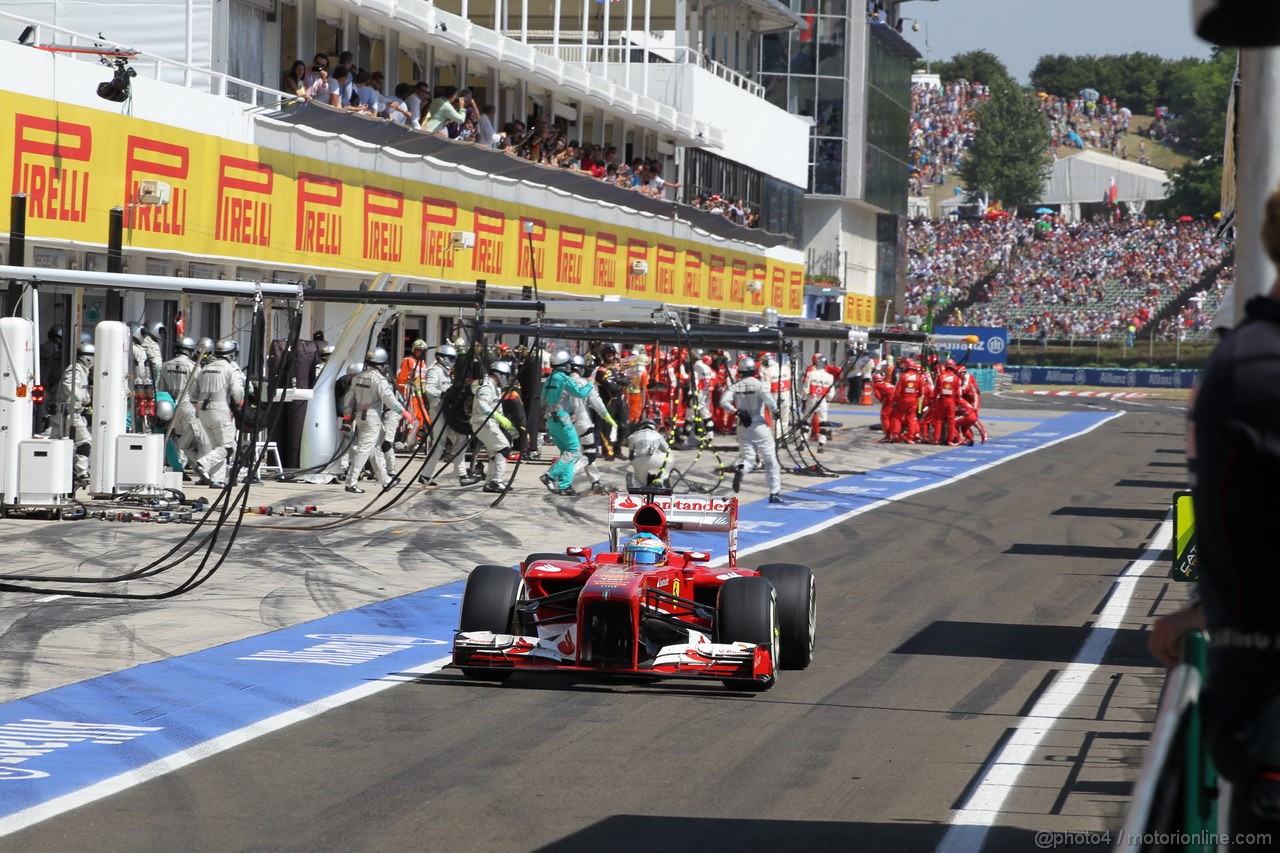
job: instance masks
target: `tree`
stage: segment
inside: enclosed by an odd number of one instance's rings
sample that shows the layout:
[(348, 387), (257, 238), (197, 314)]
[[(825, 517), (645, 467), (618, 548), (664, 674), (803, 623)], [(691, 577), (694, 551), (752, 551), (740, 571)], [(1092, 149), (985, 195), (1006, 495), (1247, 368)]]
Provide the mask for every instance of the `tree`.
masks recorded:
[(1050, 137), (1048, 127), (1032, 95), (1007, 80), (991, 83), (991, 96), (975, 112), (976, 132), (968, 154), (960, 166), (959, 175), (971, 203), (985, 196), (1001, 202), (1007, 210), (1030, 205), (1038, 201), (1051, 168), (1047, 153)]
[(1235, 50), (1218, 50), (1210, 60), (1183, 65), (1172, 74), (1167, 88), (1168, 105), (1176, 117), (1175, 127), (1179, 138), (1179, 144), (1193, 158), (1222, 154), (1225, 135), (1226, 108), (1234, 74), (1236, 55)]
[(1031, 83), (1036, 89), (1059, 97), (1068, 98), (1076, 96), (1080, 90), (1089, 87), (1104, 92), (1102, 84), (1099, 60), (1094, 56), (1073, 56), (1060, 54), (1042, 56), (1030, 73)]
[(992, 85), (998, 80), (1012, 83), (1013, 79), (1006, 66), (993, 54), (988, 51), (980, 49), (955, 55), (950, 61), (932, 63), (934, 72), (939, 74), (943, 83), (949, 83), (960, 79)]
[(1161, 207), (1167, 214), (1175, 217), (1183, 215), (1208, 216), (1219, 210), (1223, 165), (1221, 156), (1208, 156), (1200, 160), (1189, 162), (1174, 172), (1169, 183), (1170, 190)]

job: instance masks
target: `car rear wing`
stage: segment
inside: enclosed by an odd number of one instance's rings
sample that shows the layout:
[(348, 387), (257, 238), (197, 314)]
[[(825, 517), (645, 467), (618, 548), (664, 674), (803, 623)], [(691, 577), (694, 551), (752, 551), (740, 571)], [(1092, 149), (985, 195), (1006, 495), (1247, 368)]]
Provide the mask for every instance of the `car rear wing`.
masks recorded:
[(615, 492), (610, 494), (609, 519), (610, 541), (613, 550), (619, 550), (622, 531), (652, 530), (669, 542), (667, 530), (726, 533), (728, 537), (728, 556), (730, 568), (736, 566), (738, 534), (738, 501), (736, 497), (726, 498), (704, 495), (642, 495)]

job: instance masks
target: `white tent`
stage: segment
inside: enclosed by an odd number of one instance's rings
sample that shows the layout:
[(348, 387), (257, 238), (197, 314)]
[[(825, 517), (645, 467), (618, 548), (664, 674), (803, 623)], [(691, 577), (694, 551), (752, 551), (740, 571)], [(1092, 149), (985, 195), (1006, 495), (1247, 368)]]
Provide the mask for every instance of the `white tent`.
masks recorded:
[[(1078, 154), (1055, 161), (1050, 175), (1045, 185), (1039, 205), (1060, 206), (1062, 214), (1070, 220), (1078, 220), (1081, 215), (1080, 204), (1102, 203), (1113, 178), (1117, 188), (1116, 201), (1129, 207), (1132, 212), (1141, 212), (1147, 203), (1164, 199), (1167, 195), (1169, 176), (1165, 171), (1087, 149)], [(966, 202), (962, 196), (942, 201), (940, 206), (944, 215)]]
[(1128, 204), (1133, 211), (1141, 211), (1147, 202), (1162, 200), (1167, 196), (1169, 176), (1165, 171), (1114, 157), (1096, 151), (1086, 150), (1074, 156), (1060, 159), (1055, 162), (1040, 203), (1049, 206), (1061, 205), (1066, 216), (1071, 219), (1079, 218), (1079, 204), (1098, 203), (1103, 201), (1113, 178), (1117, 187), (1116, 202)]

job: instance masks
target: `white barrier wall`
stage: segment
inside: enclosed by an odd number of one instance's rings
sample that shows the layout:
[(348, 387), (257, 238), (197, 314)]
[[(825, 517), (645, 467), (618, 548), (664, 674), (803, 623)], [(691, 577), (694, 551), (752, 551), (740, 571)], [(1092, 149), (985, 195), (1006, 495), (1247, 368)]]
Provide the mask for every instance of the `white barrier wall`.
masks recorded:
[(8, 317), (0, 319), (0, 488), (6, 503), (14, 503), (18, 493), (18, 466), (19, 442), (31, 438), (33, 416), (31, 394), (35, 374), (34, 327), (31, 321), (21, 318)]
[(91, 437), (90, 478), (90, 493), (110, 495), (114, 492), (116, 472), (117, 438), (125, 432), (127, 415), (131, 401), (128, 383), (131, 358), (131, 339), (127, 324), (115, 321), (104, 321), (97, 324), (95, 331), (95, 361), (93, 371), (93, 412), (89, 425)]

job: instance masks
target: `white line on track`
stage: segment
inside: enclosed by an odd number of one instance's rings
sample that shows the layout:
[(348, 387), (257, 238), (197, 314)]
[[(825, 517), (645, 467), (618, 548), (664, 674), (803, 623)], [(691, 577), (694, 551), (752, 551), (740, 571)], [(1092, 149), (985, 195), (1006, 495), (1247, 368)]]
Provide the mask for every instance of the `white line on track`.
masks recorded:
[(1008, 795), (1015, 790), (1022, 772), (1036, 757), (1040, 745), (1062, 715), (1076, 699), (1099, 667), (1116, 632), (1124, 621), (1138, 581), (1170, 545), (1172, 537), (1172, 521), (1162, 522), (1141, 558), (1133, 562), (1119, 575), (1109, 598), (1080, 651), (1070, 665), (1054, 679), (985, 770), (981, 780), (951, 820), (949, 829), (934, 853), (973, 853), (980, 850), (992, 825), (1001, 812)]
[[(408, 680), (405, 676), (421, 675), (441, 670), (451, 661), (449, 656), (401, 670), (397, 676), (366, 683), (318, 701), (290, 710), (157, 760), (143, 766), (0, 819), (0, 837), (9, 834), (187, 766), (257, 738), (382, 691)], [(1009, 455), (952, 477), (899, 494), (893, 498), (876, 501), (787, 535), (744, 549), (740, 556), (784, 544), (822, 531), (855, 516), (909, 497), (956, 482), (1012, 460), (1083, 435), (1124, 414), (1117, 412), (1083, 430)], [(727, 556), (709, 563), (715, 565), (727, 562)]]
[(64, 598), (69, 597), (65, 595), (55, 594), (57, 595), (51, 595), (37, 599), (36, 598), (36, 603), (43, 603), (50, 602)]
[(443, 657), (417, 666), (401, 669), (396, 675), (365, 683), (325, 698), (276, 715), (100, 782), (0, 819), (0, 837), (9, 834), (187, 766), (262, 736), (406, 682), (412, 677), (439, 671), (450, 662), (451, 657)]

